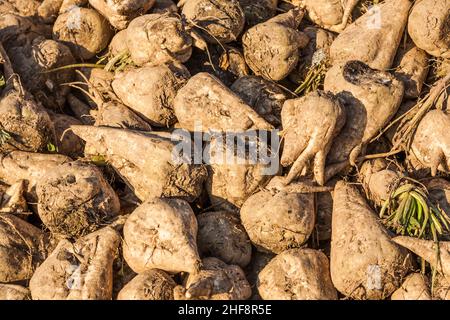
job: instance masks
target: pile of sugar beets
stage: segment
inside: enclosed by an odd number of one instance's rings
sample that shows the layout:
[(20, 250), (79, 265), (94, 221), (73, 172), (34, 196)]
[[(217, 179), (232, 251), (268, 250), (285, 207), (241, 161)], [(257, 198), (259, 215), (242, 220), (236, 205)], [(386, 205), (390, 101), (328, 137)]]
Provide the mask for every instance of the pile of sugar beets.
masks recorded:
[[(450, 0), (181, 0), (0, 0), (0, 299), (139, 299), (143, 300), (242, 299), (450, 299)], [(199, 152), (180, 150), (198, 135), (206, 137), (199, 150), (212, 158), (227, 154), (227, 161), (191, 161)], [(233, 143), (223, 143), (223, 136), (244, 136), (244, 152)], [(269, 151), (271, 161), (254, 161), (254, 152)]]

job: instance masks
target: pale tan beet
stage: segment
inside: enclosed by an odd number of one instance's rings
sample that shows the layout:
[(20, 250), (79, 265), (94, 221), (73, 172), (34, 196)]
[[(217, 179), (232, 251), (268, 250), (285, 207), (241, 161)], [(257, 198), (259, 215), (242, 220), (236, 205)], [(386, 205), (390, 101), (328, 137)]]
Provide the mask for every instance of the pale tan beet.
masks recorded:
[(171, 13), (166, 13), (162, 14), (150, 14), (141, 16), (133, 20), (129, 25), (127, 29), (126, 44), (132, 59), (135, 64), (140, 65), (155, 66), (177, 61), (184, 63), (191, 57), (192, 51), (193, 40), (179, 16)]
[(297, 5), (304, 6), (306, 9), (309, 17), (314, 23), (323, 28), (336, 32), (342, 32), (350, 21), (351, 15), (354, 8), (358, 4), (359, 0), (345, 0), (341, 1), (329, 0), (300, 0), (291, 2), (297, 2)]
[(278, 0), (239, 0), (240, 5), (245, 15), (246, 26), (251, 27), (255, 25), (266, 21), (273, 17), (277, 14), (277, 10)]
[(296, 66), (299, 60), (299, 49), (303, 48), (307, 45), (309, 38), (297, 29), (305, 13), (297, 8), (286, 13), (278, 15), (271, 19), (255, 26), (250, 29), (243, 35), (242, 40), (245, 58), (248, 65), (254, 73), (267, 79), (276, 81), (284, 79)]
[(201, 255), (207, 257), (216, 257), (228, 264), (238, 265), (243, 268), (250, 263), (252, 250), (250, 241), (246, 232), (240, 221), (239, 216), (232, 212), (222, 211), (210, 212), (203, 213), (197, 216), (198, 224), (198, 234), (197, 238), (198, 248)]
[(125, 224), (123, 232), (124, 234), (123, 255), (127, 263), (135, 272), (140, 273), (153, 269), (160, 269), (172, 273), (187, 272), (192, 273), (198, 271), (200, 264), (200, 258), (197, 249), (196, 243), (198, 226), (195, 216), (190, 206), (186, 201), (178, 199), (160, 198), (162, 199), (155, 198), (146, 201), (141, 205), (130, 215)]
[(128, 52), (127, 41), (127, 28), (116, 33), (109, 44), (109, 52), (112, 56), (116, 56), (120, 54), (124, 54)]
[(419, 273), (413, 273), (407, 277), (399, 289), (394, 292), (391, 297), (391, 300), (432, 300), (429, 288), (429, 281), (426, 276)]
[(5, 284), (0, 284), (0, 300), (31, 300), (31, 295), (29, 289), (26, 288), (19, 285)]
[(181, 162), (179, 156), (174, 150), (176, 143), (172, 141), (170, 135), (164, 135), (156, 133), (145, 133), (136, 131), (114, 128), (86, 126), (71, 126), (73, 131), (91, 146), (90, 150), (85, 150), (86, 154), (90, 153), (102, 155), (120, 175), (142, 201), (154, 197), (181, 197), (189, 201), (193, 201), (200, 195), (207, 173), (204, 166)]
[(61, 154), (66, 155), (73, 158), (79, 156), (83, 153), (84, 148), (84, 144), (82, 140), (72, 132), (69, 130), (71, 125), (81, 125), (81, 122), (75, 118), (65, 114), (54, 113), (50, 113), (50, 117), (55, 127), (56, 141), (57, 152)]
[(411, 11), (408, 24), (408, 33), (418, 47), (426, 51), (431, 55), (437, 57), (450, 58), (450, 0), (423, 0), (415, 3)]
[(111, 27), (107, 21), (96, 11), (92, 9), (86, 8), (73, 7), (73, 8), (59, 15), (53, 26), (53, 38), (62, 42), (68, 46), (76, 58), (82, 60), (87, 60), (92, 58), (101, 51), (106, 48), (112, 36), (113, 32)]
[(37, 9), (37, 15), (45, 21), (49, 23), (53, 23), (59, 14), (71, 9), (75, 6), (85, 6), (88, 2), (88, 0), (43, 0)]
[(355, 186), (341, 181), (335, 186), (332, 225), (331, 258), (330, 264), (332, 281), (337, 290), (343, 294), (354, 299), (383, 299), (389, 297), (401, 284), (403, 279), (412, 266), (412, 254), (392, 241), (390, 235), (378, 219), (376, 214), (368, 205)]
[(113, 27), (119, 30), (122, 30), (126, 28), (131, 20), (145, 13), (150, 9), (151, 9), (155, 2), (155, 0), (123, 0), (119, 2), (118, 1), (104, 0), (89, 0), (89, 4), (106, 18)]
[[(233, 134), (227, 134), (221, 140), (221, 136), (212, 136), (210, 142), (206, 143), (204, 154), (209, 158), (204, 160), (209, 164), (208, 169), (209, 174), (205, 187), (213, 206), (218, 209), (230, 210), (235, 211), (242, 206), (246, 199), (261, 188), (265, 186), (272, 176), (277, 174), (279, 170), (278, 166), (274, 167), (260, 161), (252, 162), (249, 152), (242, 153), (236, 150), (240, 146), (228, 145), (232, 139)], [(264, 149), (269, 149), (266, 142), (260, 141), (256, 143), (258, 150), (262, 153)]]
[(206, 131), (210, 130), (229, 131), (241, 131), (254, 129), (267, 130), (272, 129), (272, 126), (268, 123), (251, 108), (247, 105), (235, 94), (215, 77), (207, 73), (202, 72), (197, 74), (190, 79), (184, 87), (179, 90), (175, 98), (174, 105), (175, 114), (179, 122), (181, 128), (191, 131)]
[(283, 135), (285, 144), (281, 159), (281, 164), (285, 167), (293, 165), (287, 177), (287, 183), (292, 182), (309, 167), (311, 161), (313, 161), (313, 170), (315, 179), (321, 186), (326, 182), (325, 173), (325, 161), (334, 138), (337, 136), (344, 125), (346, 114), (338, 99), (330, 93), (321, 91), (317, 91), (300, 98), (288, 100), (284, 103), (281, 115), (283, 128)]
[(325, 89), (339, 95), (341, 99), (347, 115), (347, 120), (341, 132), (334, 140), (328, 155), (327, 162), (330, 164), (348, 161), (354, 163), (359, 154), (364, 152), (365, 147), (372, 138), (377, 135), (382, 128), (390, 121), (397, 111), (402, 101), (404, 90), (404, 86), (402, 82), (398, 80), (389, 73), (372, 69), (362, 62), (356, 61), (350, 61), (343, 66), (335, 65), (328, 72), (325, 79)]
[(36, 37), (30, 45), (13, 47), (8, 50), (13, 68), (21, 77), (22, 84), (26, 89), (35, 96), (36, 100), (42, 102), (45, 107), (60, 111), (64, 106), (66, 96), (71, 89), (67, 86), (61, 85), (73, 81), (74, 75), (74, 71), (70, 69), (47, 73), (47, 71), (75, 63), (75, 59), (72, 54), (69, 48), (60, 42), (47, 39), (43, 37)]
[(437, 171), (450, 172), (450, 137), (448, 133), (450, 128), (450, 112), (443, 110), (430, 110), (423, 118), (418, 125), (413, 138), (408, 159), (416, 169), (429, 168), (433, 176), (437, 175)]
[[(393, 241), (401, 246), (406, 248), (425, 260), (433, 266), (442, 275), (450, 282), (450, 241), (440, 241), (437, 245), (434, 241), (402, 236), (398, 236), (393, 239)], [(437, 246), (438, 244), (439, 248), (439, 253), (437, 256)]]
[(117, 300), (174, 300), (173, 291), (176, 285), (175, 281), (165, 272), (157, 269), (154, 269), (143, 272), (135, 277), (122, 288), (118, 295)]
[(2, 141), (0, 148), (3, 151), (8, 151), (18, 149), (23, 151), (38, 152), (48, 151), (48, 144), (55, 142), (55, 134), (54, 127), (47, 112), (42, 105), (38, 104), (31, 95), (27, 93), (23, 94), (15, 89), (3, 93), (0, 102), (0, 126), (7, 132), (6, 141)]
[(302, 31), (308, 36), (309, 40), (308, 45), (300, 51), (300, 62), (295, 70), (289, 75), (289, 79), (296, 83), (302, 83), (307, 76), (309, 69), (324, 65), (328, 65), (330, 58), (330, 48), (336, 36), (334, 33), (317, 27), (307, 27)]
[(38, 267), (30, 281), (30, 289), (33, 300), (110, 300), (112, 297), (113, 277), (112, 270), (113, 262), (121, 241), (119, 234), (112, 228), (106, 227), (79, 239), (73, 243), (67, 240), (61, 240), (55, 249), (43, 263)]
[(106, 126), (113, 127), (136, 130), (145, 131), (151, 131), (152, 129), (149, 123), (144, 120), (132, 110), (123, 104), (117, 101), (108, 101), (110, 102), (103, 103), (98, 106), (98, 110), (94, 114), (96, 126)]
[(13, 151), (13, 152), (2, 154), (0, 158), (0, 179), (5, 183), (12, 185), (22, 180), (26, 181), (27, 192), (31, 194), (31, 198), (36, 198), (35, 189), (37, 183), (56, 169), (60, 165), (71, 161), (71, 159), (66, 156), (55, 154), (46, 154), (32, 153), (17, 151)]
[(183, 286), (177, 286), (174, 291), (175, 300), (247, 300), (251, 295), (251, 288), (242, 269), (238, 266), (234, 265), (228, 265), (219, 259), (210, 257), (202, 260), (202, 267), (200, 271), (196, 273), (191, 273), (184, 282)]
[(143, 117), (153, 125), (161, 127), (169, 127), (175, 123), (176, 119), (173, 107), (174, 100), (178, 90), (185, 85), (190, 76), (189, 71), (181, 64), (175, 65), (164, 65), (153, 67), (144, 67), (137, 69), (133, 69), (117, 74), (112, 84), (115, 93), (122, 101), (126, 105)]
[(217, 42), (226, 43), (235, 41), (243, 30), (245, 22), (245, 16), (238, 0), (183, 0), (178, 3), (178, 6), (182, 5), (182, 14), (187, 18), (189, 23), (191, 23), (195, 26), (199, 26), (199, 32), (205, 40), (215, 45)]
[(281, 123), (281, 111), (283, 104), (291, 95), (274, 83), (257, 76), (244, 76), (236, 80), (230, 88), (234, 92), (248, 105), (252, 107), (258, 114), (275, 127), (279, 127)]
[(351, 60), (358, 60), (368, 64), (372, 69), (383, 70), (388, 69), (391, 67), (406, 25), (411, 4), (410, 0), (391, 0), (375, 6), (349, 26), (339, 35), (333, 43), (330, 50), (332, 61), (334, 65), (345, 63)]
[(19, 218), (10, 214), (0, 214), (0, 281), (5, 283), (30, 279), (35, 269), (45, 258), (47, 254), (48, 243), (47, 236), (41, 230)]
[(71, 162), (60, 165), (37, 182), (36, 187), (36, 192), (38, 200), (38, 214), (45, 226), (54, 234), (58, 236), (66, 236), (72, 238), (78, 238), (96, 230), (106, 222), (110, 220), (118, 214), (120, 209), (120, 205), (118, 197), (112, 188), (104, 178), (100, 170), (93, 165), (80, 162)]
[[(95, 119), (94, 125), (99, 126), (105, 126), (122, 128), (145, 131), (151, 131), (152, 129), (150, 125), (144, 119), (122, 103), (115, 93), (112, 84), (113, 83), (115, 74), (104, 69), (95, 69), (91, 70), (86, 70), (85, 78), (80, 76), (80, 80), (87, 83), (86, 91), (89, 91), (89, 96), (85, 94), (87, 100), (96, 110), (85, 109), (82, 113), (88, 113), (91, 117)], [(86, 124), (92, 124), (85, 121)]]
[(290, 248), (297, 248), (302, 246), (308, 239), (314, 229), (315, 221), (314, 194), (305, 194), (289, 193), (285, 191), (275, 191), (265, 190), (252, 195), (243, 205), (240, 211), (241, 220), (253, 244), (259, 248), (269, 252), (280, 253)]
[(48, 143), (54, 142), (55, 138), (54, 128), (49, 116), (44, 107), (36, 101), (32, 95), (25, 90), (21, 83), (20, 78), (14, 71), (10, 61), (2, 45), (0, 45), (0, 64), (5, 82), (0, 98), (0, 126), (3, 130), (0, 145), (0, 150), (3, 151), (19, 150), (36, 152), (47, 150)]
[(329, 262), (327, 257), (322, 252), (310, 249), (292, 249), (283, 252), (270, 261), (258, 275), (258, 290), (263, 300), (337, 300), (337, 292), (331, 281), (329, 269)]
[(415, 98), (419, 97), (423, 87), (424, 82), (428, 74), (429, 64), (427, 53), (417, 47), (410, 41), (405, 45), (401, 45), (394, 62), (396, 69), (395, 75), (398, 79), (402, 80), (405, 86), (405, 98)]
[(386, 200), (388, 200), (395, 188), (399, 186), (400, 179), (402, 175), (400, 174), (394, 165), (390, 165), (385, 159), (375, 159), (373, 160), (369, 160), (364, 162), (358, 174), (360, 180), (368, 198), (374, 202), (377, 206), (382, 206)]

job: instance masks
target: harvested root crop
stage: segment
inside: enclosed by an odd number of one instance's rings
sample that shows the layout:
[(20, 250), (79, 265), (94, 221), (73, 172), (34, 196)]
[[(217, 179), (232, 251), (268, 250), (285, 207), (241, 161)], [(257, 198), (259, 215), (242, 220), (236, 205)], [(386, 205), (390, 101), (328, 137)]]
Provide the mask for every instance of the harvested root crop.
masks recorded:
[(423, 0), (415, 3), (411, 11), (408, 24), (408, 32), (415, 44), (420, 48), (424, 50), (433, 56), (437, 57), (450, 58), (450, 0)]
[(404, 86), (402, 82), (398, 80), (389, 73), (375, 70), (360, 61), (350, 61), (343, 66), (334, 66), (329, 70), (325, 79), (325, 89), (339, 95), (343, 103), (344, 109), (347, 115), (346, 123), (339, 135), (334, 140), (328, 155), (327, 161), (330, 164), (348, 161), (353, 164), (359, 155), (364, 152), (365, 147), (395, 115), (402, 101), (404, 90)]
[(76, 58), (80, 60), (86, 60), (90, 59), (107, 47), (112, 35), (112, 29), (106, 19), (93, 9), (75, 7), (58, 16), (53, 27), (53, 38), (62, 42), (68, 46)]
[(250, 107), (215, 77), (207, 73), (199, 73), (190, 79), (184, 87), (179, 90), (174, 102), (174, 109), (181, 128), (191, 131), (206, 131), (210, 130), (225, 131), (265, 130), (269, 130), (273, 127), (268, 123)]
[(38, 267), (30, 281), (30, 289), (33, 300), (109, 300), (112, 298), (113, 278), (113, 261), (115, 257), (121, 241), (119, 234), (113, 228), (107, 227), (79, 239), (73, 243), (67, 240), (61, 240), (55, 249), (45, 261)]
[(391, 0), (375, 6), (349, 26), (339, 35), (333, 43), (330, 50), (333, 65), (343, 64), (351, 60), (358, 60), (365, 63), (374, 69), (381, 70), (389, 69), (392, 64), (405, 29), (411, 4), (410, 0)]
[(37, 15), (41, 18), (46, 22), (53, 23), (56, 19), (60, 13), (63, 13), (71, 9), (76, 6), (85, 6), (88, 2), (88, 0), (43, 0), (37, 9)]
[(114, 91), (124, 104), (132, 109), (153, 125), (161, 127), (168, 127), (176, 122), (176, 119), (173, 107), (175, 97), (179, 89), (185, 85), (190, 76), (189, 71), (183, 66), (179, 64), (177, 65), (164, 65), (153, 67), (144, 67), (137, 69), (133, 69), (117, 74), (112, 84)]
[(309, 162), (313, 161), (313, 170), (315, 179), (318, 184), (322, 185), (326, 182), (325, 173), (325, 164), (327, 156), (334, 138), (337, 136), (344, 125), (346, 116), (345, 112), (338, 99), (332, 94), (320, 91), (317, 91), (301, 98), (289, 100), (285, 102), (281, 113), (285, 145), (281, 159), (281, 164), (286, 167), (292, 165), (289, 173), (287, 177), (287, 183), (291, 182), (308, 169)]
[(197, 216), (198, 224), (198, 248), (201, 255), (208, 257), (216, 257), (228, 264), (238, 265), (241, 267), (248, 265), (251, 259), (251, 244), (247, 234), (238, 217), (234, 212), (220, 211), (218, 212), (207, 212)]
[(238, 0), (181, 0), (182, 9), (182, 13), (188, 20), (188, 22), (198, 27), (200, 33), (205, 40), (212, 44), (221, 43), (226, 43), (235, 41), (243, 30), (245, 22), (245, 16)]
[(305, 47), (309, 40), (308, 36), (297, 30), (305, 12), (298, 9), (295, 9), (277, 16), (263, 23), (257, 25), (248, 30), (243, 36), (242, 39), (244, 54), (247, 64), (254, 73), (270, 80), (278, 81), (284, 79), (296, 67), (299, 60), (299, 50)]
[(196, 241), (198, 228), (195, 216), (190, 206), (186, 201), (178, 199), (159, 199), (155, 198), (145, 202), (132, 213), (127, 220), (124, 226), (124, 235), (123, 254), (125, 259), (128, 264), (135, 272), (140, 273), (153, 269), (159, 269), (173, 273), (185, 272), (194, 273), (198, 271), (200, 266), (200, 258), (197, 249)]
[(281, 124), (281, 112), (284, 102), (292, 96), (275, 83), (268, 81), (260, 77), (252, 76), (244, 76), (236, 80), (230, 88), (248, 105), (252, 107), (258, 114), (275, 127), (279, 127)]
[(207, 172), (204, 166), (191, 164), (183, 160), (175, 149), (176, 143), (170, 140), (170, 136), (154, 133), (146, 133), (115, 128), (84, 126), (71, 126), (74, 133), (83, 139), (91, 146), (90, 150), (85, 150), (85, 153), (93, 155), (102, 155), (119, 174), (142, 201), (155, 197), (180, 197), (190, 201), (195, 200), (201, 193), (203, 184), (207, 176)]
[(58, 166), (39, 181), (36, 186), (36, 192), (38, 199), (38, 214), (44, 224), (53, 234), (76, 238), (83, 236), (98, 229), (103, 224), (118, 214), (120, 209), (119, 200), (115, 192), (104, 178), (100, 170), (92, 165), (79, 162), (71, 162)]
[(47, 150), (48, 144), (54, 142), (55, 138), (54, 128), (49, 116), (45, 109), (35, 101), (34, 97), (25, 90), (20, 82), (20, 78), (14, 73), (11, 63), (2, 46), (0, 44), (0, 64), (3, 68), (4, 87), (0, 99), (0, 150), (4, 151), (19, 150), (36, 152)]
[(284, 190), (276, 192), (276, 191), (265, 190), (252, 195), (243, 205), (240, 212), (242, 222), (253, 244), (263, 250), (276, 253), (280, 253), (290, 248), (299, 248), (306, 242), (314, 229), (315, 221), (315, 217), (314, 194), (309, 194), (289, 193)]
[(55, 154), (43, 154), (18, 151), (13, 151), (8, 153), (2, 154), (0, 161), (0, 177), (3, 182), (12, 185), (22, 180), (25, 180), (27, 188), (27, 192), (31, 194), (31, 198), (27, 198), (31, 202), (35, 202), (36, 198), (35, 190), (36, 184), (51, 173), (60, 165), (72, 160), (66, 156)]
[(426, 276), (418, 273), (413, 273), (406, 278), (401, 287), (394, 292), (391, 297), (391, 300), (432, 300), (429, 288), (429, 282)]
[[(403, 279), (412, 266), (412, 257), (409, 252), (392, 241), (389, 233), (377, 218), (375, 214), (355, 187), (340, 180), (335, 187), (332, 223), (332, 233), (330, 265), (332, 281), (337, 290), (345, 295), (354, 299), (383, 299), (389, 297), (394, 291), (400, 287)], [(352, 261), (358, 261), (357, 265)]]
[(37, 266), (42, 263), (46, 256), (49, 243), (46, 235), (41, 230), (19, 218), (10, 214), (0, 214), (0, 282), (6, 283), (11, 282), (30, 279)]
[(239, 3), (243, 11), (244, 11), (246, 24), (249, 28), (253, 26), (266, 21), (275, 16), (277, 12), (277, 7), (279, 0), (239, 0)]
[(190, 34), (186, 29), (185, 25), (178, 15), (167, 13), (162, 14), (153, 14), (143, 15), (133, 20), (129, 25), (127, 29), (126, 44), (133, 62), (138, 65), (155, 66), (177, 61), (184, 63), (191, 57), (192, 51), (193, 40)]
[(151, 9), (155, 2), (155, 0), (126, 0), (118, 2), (117, 1), (101, 0), (89, 0), (89, 4), (105, 17), (113, 27), (119, 30), (122, 30), (126, 28), (131, 20), (145, 13), (150, 9)]
[(42, 37), (39, 37), (34, 39), (31, 45), (10, 48), (8, 52), (10, 55), (13, 68), (21, 77), (22, 83), (26, 90), (33, 94), (37, 100), (41, 102), (48, 108), (56, 110), (61, 110), (64, 106), (66, 96), (70, 90), (70, 88), (62, 84), (70, 82), (74, 79), (74, 71), (69, 69), (58, 72), (50, 72), (54, 69), (68, 65), (73, 64), (75, 60), (69, 48), (63, 44), (53, 40), (49, 40)]
[(350, 21), (352, 12), (356, 5), (358, 4), (359, 0), (329, 1), (331, 0), (298, 0), (298, 4), (305, 7), (309, 17), (313, 22), (323, 28), (336, 32), (342, 32)]
[(390, 164), (385, 159), (375, 159), (364, 162), (360, 170), (359, 175), (361, 181), (368, 198), (373, 201), (376, 205), (381, 206), (389, 199), (394, 189), (399, 186), (399, 183), (402, 176), (395, 167), (394, 165)]
[(428, 262), (439, 273), (444, 276), (446, 280), (450, 282), (450, 241), (444, 241), (436, 242), (432, 240), (417, 239), (417, 238), (402, 236), (394, 237), (393, 241), (399, 245), (410, 250), (414, 253)]
[(190, 274), (184, 282), (184, 286), (177, 286), (174, 291), (175, 300), (247, 300), (251, 295), (251, 288), (242, 269), (235, 265), (228, 265), (222, 261), (216, 258), (206, 258), (202, 260), (202, 269), (196, 273)]
[(119, 293), (117, 299), (120, 300), (174, 300), (173, 291), (176, 286), (175, 282), (166, 272), (156, 269), (149, 270), (138, 275), (125, 285)]
[(31, 295), (29, 290), (23, 286), (10, 284), (0, 284), (0, 300), (29, 300), (31, 299)]
[(264, 300), (337, 300), (337, 292), (331, 281), (328, 258), (322, 252), (310, 249), (292, 249), (283, 252), (270, 261), (258, 275), (258, 289), (259, 293)]
[(132, 110), (123, 104), (117, 101), (109, 101), (109, 102), (99, 104), (98, 109), (94, 114), (96, 126), (104, 126), (121, 128), (134, 130), (147, 131), (153, 130), (149, 123), (144, 120)]
[(423, 118), (418, 125), (412, 140), (409, 158), (413, 166), (417, 169), (426, 168), (430, 169), (433, 176), (437, 175), (437, 171), (450, 172), (450, 136), (447, 134), (450, 127), (450, 111), (436, 109), (428, 112)]

